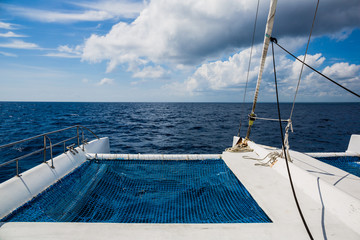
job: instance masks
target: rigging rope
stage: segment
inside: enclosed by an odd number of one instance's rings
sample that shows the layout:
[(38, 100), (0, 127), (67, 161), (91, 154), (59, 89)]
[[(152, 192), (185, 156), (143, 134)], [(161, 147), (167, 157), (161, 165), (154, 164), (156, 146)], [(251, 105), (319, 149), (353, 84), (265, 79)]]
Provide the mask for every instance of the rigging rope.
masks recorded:
[[(311, 29), (308, 40), (305, 53), (304, 56), (303, 63), (306, 59), (307, 53), (313, 30), (316, 17), (318, 9), (319, 4), (319, 0), (317, 2), (317, 3), (313, 20)], [(291, 120), (292, 118), (293, 112), (295, 105), (295, 103), (301, 80), (303, 70), (304, 66), (304, 63), (302, 65), (301, 67), (301, 71), (300, 72), (298, 81), (296, 91), (294, 96), (293, 103), (289, 119)]]
[[(295, 105), (296, 99), (298, 93), (302, 75), (304, 67), (304, 63), (301, 65), (301, 68), (297, 85), (294, 97), (290, 115), (288, 121), (288, 123), (285, 129), (285, 132), (283, 152), (287, 151), (286, 152), (288, 156), (288, 160), (292, 162), (289, 151), (290, 147), (289, 142), (289, 130), (290, 128), (293, 133), (292, 120), (292, 118)], [(317, 0), (317, 3), (314, 15), (310, 32), (308, 39), (306, 48), (303, 60), (305, 62), (312, 34), (318, 9), (319, 4), (319, 0)], [(277, 39), (276, 42), (277, 44)]]
[(343, 86), (335, 81), (331, 79), (325, 75), (315, 69), (306, 63), (297, 58), (296, 56), (291, 53), (275, 41), (275, 38), (273, 38), (273, 42), (283, 50), (291, 56), (308, 67), (312, 70), (314, 71), (328, 80), (342, 88), (352, 94), (360, 98), (360, 95)]
[[(265, 118), (258, 117), (256, 116), (251, 117), (255, 119), (255, 120), (259, 120), (257, 119), (262, 120), (275, 121), (279, 121), (279, 119)], [(291, 119), (284, 120), (286, 119), (281, 119), (281, 121), (285, 122), (289, 122), (290, 120)], [(249, 117), (250, 119), (250, 114)]]
[[(240, 114), (241, 112), (242, 114), (246, 96), (248, 81), (249, 77), (249, 73), (251, 64), (252, 54), (254, 42), (256, 29), (258, 15), (259, 5), (260, 0), (258, 0), (257, 5), (257, 7), (255, 19), (253, 33), (252, 37), (252, 41), (250, 53), (248, 68), (246, 82), (244, 93), (243, 100), (240, 110)], [(240, 120), (238, 134), (237, 136), (239, 137), (240, 136), (241, 124), (241, 117), (240, 115)]]
[(283, 132), (281, 120), (280, 106), (279, 101), (276, 72), (275, 62), (274, 49), (273, 43), (277, 41), (271, 41), (272, 49), (273, 64), (274, 72), (275, 85), (277, 104), (278, 115), (279, 121), (281, 138), (282, 142), (283, 149), (283, 153), (285, 157), (286, 166), (290, 183), (293, 195), (298, 211), (303, 222), (305, 228), (308, 234), (310, 239), (312, 240), (314, 239), (308, 227), (305, 219), (302, 213), (296, 194), (291, 175), (289, 167), (288, 157), (286, 151), (284, 151), (285, 149), (284, 137)]

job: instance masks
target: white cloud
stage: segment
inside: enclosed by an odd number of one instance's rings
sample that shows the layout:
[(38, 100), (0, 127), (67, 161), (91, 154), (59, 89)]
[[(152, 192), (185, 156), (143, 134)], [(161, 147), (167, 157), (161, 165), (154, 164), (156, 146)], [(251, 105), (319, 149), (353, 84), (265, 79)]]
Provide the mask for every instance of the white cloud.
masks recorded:
[[(295, 61), (288, 60), (284, 60), (286, 61), (281, 63), (283, 64), (279, 66), (282, 68), (279, 70), (286, 68), (286, 65), (291, 65), (290, 78), (296, 81), (297, 81), (303, 64), (301, 62), (294, 60)], [(319, 67), (324, 63), (325, 59), (320, 53), (316, 53), (318, 54), (310, 55), (310, 54), (306, 56), (306, 58), (305, 62), (309, 65), (316, 69), (317, 68)], [(305, 75), (311, 71), (311, 70), (304, 66), (303, 70), (303, 74)], [(298, 59), (303, 60), (304, 60), (304, 55), (300, 55), (302, 56), (297, 56)]]
[[(301, 88), (301, 94), (305, 96), (318, 97), (328, 97), (353, 96), (353, 95), (344, 90), (330, 82), (326, 79), (316, 73), (312, 72), (304, 77)], [(332, 65), (325, 67), (321, 72), (335, 81), (344, 86), (355, 92), (360, 93), (360, 65), (351, 64), (344, 62), (340, 63), (336, 63)]]
[(341, 63), (336, 63), (331, 66), (326, 66), (322, 73), (332, 78), (344, 80), (349, 80), (353, 81), (355, 79), (359, 79), (360, 77), (359, 75), (360, 71), (360, 65), (345, 63), (347, 62), (339, 62)]
[(119, 16), (127, 18), (133, 18), (137, 16), (143, 9), (145, 5), (141, 2), (121, 1), (122, 2), (115, 0), (105, 0), (107, 1), (87, 2), (82, 2), (74, 3), (72, 4), (77, 5), (85, 8), (89, 8), (94, 10), (107, 12), (109, 13), (113, 16)]
[(10, 37), (8, 38), (15, 37), (27, 37), (24, 35), (17, 34), (11, 31), (10, 31), (6, 33), (0, 33), (0, 37)]
[(12, 6), (14, 7), (10, 7), (10, 10), (14, 12), (15, 15), (19, 15), (34, 20), (44, 22), (56, 22), (65, 23), (81, 21), (101, 21), (113, 18), (113, 16), (106, 12), (102, 11), (86, 11), (79, 13), (57, 12), (52, 11), (35, 9), (27, 8), (16, 7)]
[(106, 85), (110, 85), (114, 83), (114, 79), (104, 78), (100, 80), (101, 81), (96, 84), (99, 86)]
[(74, 11), (65, 10), (63, 11), (56, 11), (33, 8), (21, 7), (14, 5), (6, 4), (2, 4), (2, 7), (11, 12), (15, 15), (25, 17), (34, 20), (42, 22), (49, 22), (66, 23), (84, 21), (102, 21), (111, 19), (115, 19), (120, 17), (131, 18), (136, 17), (143, 7), (143, 3), (121, 2), (111, 0), (106, 1), (88, 2), (69, 3), (79, 6), (85, 9)]
[(44, 56), (52, 57), (69, 58), (80, 58), (82, 53), (82, 48), (84, 48), (80, 45), (77, 46), (73, 48), (68, 46), (69, 45), (62, 45), (57, 48), (58, 52), (55, 52), (44, 54)]
[(337, 41), (342, 41), (348, 38), (353, 31), (355, 29), (349, 28), (344, 28), (339, 31), (332, 34), (330, 34), (330, 38), (335, 39)]
[(72, 48), (67, 45), (61, 45), (58, 47), (58, 51), (61, 52), (69, 53), (74, 54), (81, 54), (81, 46), (77, 46), (74, 48)]
[[(360, 65), (352, 64), (345, 62), (339, 62), (341, 63), (336, 63), (330, 66), (326, 66), (323, 70), (322, 73), (327, 76), (344, 86), (353, 91), (359, 94), (360, 92)], [(331, 88), (328, 86), (334, 86), (334, 84), (330, 83), (326, 80), (317, 76), (319, 82), (326, 83), (327, 87), (325, 89), (324, 94), (328, 96), (342, 96), (340, 95), (354, 96), (340, 88), (336, 86)], [(319, 89), (324, 89), (323, 87)]]
[[(139, 78), (145, 81), (149, 78), (161, 78), (177, 71), (182, 77), (185, 72), (193, 75), (184, 77), (168, 87), (186, 92), (198, 93), (215, 90), (228, 91), (243, 87), (246, 79), (249, 49), (243, 49), (250, 44), (256, 1), (244, 0), (153, 0), (148, 3), (136, 3), (107, 0), (93, 2), (89, 1), (76, 3), (78, 10), (50, 10), (30, 8), (23, 8), (13, 5), (0, 4), (3, 7), (17, 15), (39, 21), (64, 23), (82, 21), (100, 21), (108, 19), (137, 18), (131, 22), (120, 22), (114, 25), (107, 34), (93, 34), (80, 46), (63, 45), (44, 56), (70, 58), (80, 58), (84, 61), (96, 63), (103, 61), (107, 62), (106, 72), (114, 71), (118, 66), (130, 72), (133, 78)], [(294, 1), (296, 0), (280, 1), (275, 22), (274, 34), (289, 51), (297, 50), (305, 45), (312, 17), (307, 17), (315, 6), (312, 0)], [(314, 37), (325, 34), (337, 40), (345, 39), (360, 22), (357, 10), (360, 6), (353, 0), (329, 1), (323, 4), (325, 11), (319, 13), (314, 32)], [(282, 94), (288, 95), (294, 91), (301, 65), (280, 54), (276, 57)], [(255, 43), (263, 42), (263, 25), (267, 14), (268, 2), (262, 2), (260, 8), (257, 33)], [(252, 67), (250, 73), (250, 87), (254, 87), (257, 75), (257, 68), (260, 56), (260, 48), (255, 46)], [(0, 47), (31, 49), (41, 49), (37, 44), (20, 41), (7, 43), (0, 43)], [(351, 70), (358, 68), (344, 62), (344, 66), (333, 65), (323, 68), (325, 72), (340, 76), (341, 67)], [(313, 91), (310, 79), (318, 79), (306, 67), (301, 88)], [(307, 62), (320, 68), (326, 59), (320, 54), (308, 55)], [(104, 78), (96, 84), (101, 85), (114, 83), (114, 79)], [(0, 21), (0, 28), (13, 29), (15, 25)], [(267, 76), (272, 75), (272, 67), (269, 59), (265, 70)], [(264, 88), (271, 89), (271, 84), (265, 81)], [(344, 76), (344, 83), (355, 81)], [(340, 22), (336, 15), (336, 11), (342, 16)], [(237, 53), (227, 59), (231, 51)], [(347, 9), (340, 7), (347, 4)], [(325, 28), (320, 24), (326, 22)], [(95, 22), (94, 26), (102, 23)]]
[(0, 47), (5, 48), (22, 49), (30, 49), (28, 50), (35, 49), (42, 49), (37, 44), (33, 43), (26, 42), (21, 40), (13, 40), (13, 41), (6, 43), (0, 43)]
[(42, 55), (45, 56), (50, 57), (65, 58), (80, 58), (80, 56), (70, 54), (66, 53), (62, 53), (58, 52), (59, 53), (49, 53)]
[(16, 28), (15, 26), (17, 25), (9, 23), (8, 23), (0, 21), (0, 29), (6, 29), (11, 30)]
[[(286, 57), (283, 53), (279, 53), (277, 57), (276, 62), (276, 67), (278, 84), (279, 91), (282, 98), (287, 98), (287, 101), (292, 101), (294, 96), (299, 79), (302, 64), (298, 61), (294, 59), (290, 59)], [(304, 66), (301, 78), (300, 86), (299, 90), (303, 93), (308, 92), (314, 93), (313, 89), (314, 85), (309, 81), (304, 80), (310, 77), (308, 76), (313, 74), (312, 70)], [(267, 79), (264, 84), (265, 90), (266, 91), (271, 94), (275, 92), (274, 87), (274, 77), (272, 65), (272, 59), (268, 58), (268, 63), (270, 65), (264, 74), (267, 75)], [(324, 58), (320, 52), (314, 55), (308, 54), (306, 58), (306, 63), (316, 69), (319, 69), (325, 61), (325, 56)], [(302, 61), (305, 56), (301, 55), (296, 57), (300, 58)]]
[(4, 52), (0, 51), (0, 54), (5, 56), (12, 57), (17, 57), (17, 55), (12, 53)]
[[(154, 63), (158, 65), (165, 62), (171, 65), (199, 63), (208, 56), (233, 46), (230, 41), (236, 42), (238, 25), (247, 24), (248, 9), (253, 3), (245, 4), (245, 1), (234, 1), (230, 0), (226, 1), (203, 0), (197, 1), (186, 1), (176, 0), (172, 1), (160, 0), (152, 0), (140, 14), (138, 18), (130, 24), (121, 22), (113, 26), (110, 32), (104, 36), (94, 34), (86, 40), (84, 49), (83, 60), (94, 62), (99, 62), (104, 60), (108, 60), (107, 72), (114, 70), (118, 64), (128, 64), (130, 71), (137, 73), (139, 66)], [(234, 16), (241, 16), (242, 21), (234, 21)]]
[[(195, 72), (194, 74), (185, 81), (185, 89), (191, 92), (197, 91), (214, 90), (221, 90), (233, 87), (238, 87), (245, 86), (246, 81), (248, 64), (249, 60), (250, 49), (246, 49), (237, 54), (235, 54), (225, 61), (218, 61), (201, 65)], [(252, 64), (253, 66), (249, 74), (249, 81), (254, 81), (257, 76), (257, 71), (258, 67), (253, 67), (258, 64), (260, 57), (261, 46), (256, 46), (253, 50)]]
[[(182, 83), (178, 82), (165, 86), (169, 89), (175, 91), (190, 92), (192, 94), (201, 94), (204, 92), (215, 90), (222, 90), (229, 91), (235, 88), (244, 87), (246, 80), (249, 55), (249, 49), (245, 49), (223, 61), (218, 61), (201, 65), (189, 78)], [(336, 63), (329, 66), (324, 66), (325, 58), (322, 54), (318, 53), (313, 55), (307, 55), (306, 62), (316, 69), (323, 69), (322, 73), (343, 85), (348, 87), (354, 91), (359, 91), (360, 87), (360, 65), (345, 63), (347, 62)], [(288, 57), (281, 53), (276, 56), (276, 67), (280, 96), (288, 101), (292, 101), (297, 84), (301, 67), (301, 63), (295, 60), (286, 58)], [(305, 66), (300, 85), (300, 99), (304, 100), (308, 97), (338, 96), (347, 94), (347, 93), (324, 78), (313, 72)], [(268, 57), (266, 63), (261, 87), (262, 91), (259, 95), (265, 95), (267, 99), (274, 95), (274, 86), (272, 60), (272, 56)], [(252, 64), (250, 69), (248, 91), (251, 90), (248, 94), (253, 94), (257, 78), (261, 47), (259, 45), (254, 47), (254, 53), (252, 59)], [(303, 59), (303, 56), (298, 56), (299, 59)]]
[[(111, 30), (105, 35), (94, 34), (85, 41), (82, 59), (91, 62), (108, 61), (106, 72), (111, 72), (119, 65), (127, 65), (129, 71), (134, 72), (135, 77), (145, 66), (165, 65), (172, 69), (179, 69), (175, 66), (192, 66), (200, 64), (207, 60), (214, 60), (229, 54), (237, 48), (249, 46), (256, 6), (256, 1), (242, 0), (225, 0), (221, 1), (215, 0), (152, 0), (140, 13), (138, 17), (131, 23), (121, 22), (113, 26)], [(307, 20), (311, 19), (315, 6), (312, 0), (306, 0), (299, 2), (294, 0), (278, 3), (279, 10), (275, 19), (275, 31), (276, 37), (284, 39), (290, 50), (298, 49), (306, 42), (309, 29)], [(352, 29), (356, 26), (359, 26), (360, 18), (356, 10), (360, 8), (355, 0), (346, 0), (345, 2), (331, 1), (324, 3), (323, 9), (328, 9), (327, 13), (319, 11), (317, 24), (322, 24), (326, 27), (315, 28), (314, 34), (330, 34), (340, 31), (345, 28)], [(260, 4), (258, 24), (258, 29), (264, 29), (259, 24), (264, 24), (268, 8), (268, 2)], [(257, 31), (256, 43), (262, 42), (263, 31)], [(334, 13), (343, 15), (341, 21), (336, 21), (331, 17)], [(294, 19), (293, 23), (288, 21)]]
[[(305, 46), (308, 40), (308, 36), (304, 36), (292, 37), (287, 36), (279, 39), (279, 43), (285, 47), (288, 51), (293, 52), (299, 49), (300, 47)], [(281, 51), (283, 50), (279, 50), (275, 49), (275, 52)], [(312, 36), (312, 40), (314, 40), (314, 38), (316, 37)]]
[(136, 72), (132, 75), (132, 77), (137, 78), (160, 78), (164, 76), (165, 75), (165, 71), (161, 66), (151, 67), (153, 66), (148, 66)]

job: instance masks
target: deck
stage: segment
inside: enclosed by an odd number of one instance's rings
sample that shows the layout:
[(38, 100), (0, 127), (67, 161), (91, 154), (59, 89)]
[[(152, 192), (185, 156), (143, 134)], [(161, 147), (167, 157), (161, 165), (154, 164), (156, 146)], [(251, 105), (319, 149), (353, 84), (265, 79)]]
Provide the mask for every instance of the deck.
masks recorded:
[[(284, 160), (280, 158), (273, 167), (255, 166), (256, 161), (246, 157), (259, 158), (257, 152), (233, 153), (224, 152), (221, 156), (227, 165), (245, 186), (252, 196), (271, 219), (272, 223), (207, 224), (130, 224), (108, 223), (24, 223), (16, 222), (2, 223), (0, 230), (0, 239), (34, 239), (38, 240), (45, 239), (148, 239), (275, 239), (309, 239), (300, 217), (294, 201), (286, 171)], [(300, 153), (290, 152), (295, 164), (290, 164), (297, 195), (303, 213), (314, 239), (360, 239), (360, 229), (358, 228), (360, 221), (360, 178), (354, 176)], [(263, 148), (267, 151), (272, 149)]]

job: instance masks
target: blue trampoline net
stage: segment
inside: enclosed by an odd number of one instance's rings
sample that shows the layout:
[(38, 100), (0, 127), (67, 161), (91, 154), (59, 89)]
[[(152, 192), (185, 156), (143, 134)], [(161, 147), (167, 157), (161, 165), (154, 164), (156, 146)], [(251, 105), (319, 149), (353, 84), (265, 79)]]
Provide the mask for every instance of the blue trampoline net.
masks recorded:
[(11, 222), (101, 222), (124, 223), (258, 223), (271, 222), (271, 220), (259, 206), (246, 189), (221, 159), (216, 160), (190, 161), (134, 160), (114, 160), (88, 161), (72, 173), (23, 206), (1, 221)]
[(326, 158), (316, 158), (319, 160), (333, 166), (341, 169), (358, 177), (360, 177), (360, 157), (330, 157)]

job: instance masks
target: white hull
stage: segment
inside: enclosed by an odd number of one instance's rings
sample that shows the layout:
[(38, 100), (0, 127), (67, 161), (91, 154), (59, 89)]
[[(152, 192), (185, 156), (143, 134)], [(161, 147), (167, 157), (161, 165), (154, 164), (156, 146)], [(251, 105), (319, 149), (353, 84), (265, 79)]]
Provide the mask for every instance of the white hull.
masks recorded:
[[(250, 143), (255, 152), (234, 153), (224, 152), (221, 157), (273, 222), (271, 223), (206, 224), (136, 224), (102, 223), (27, 223), (12, 222), (4, 223), (0, 229), (0, 239), (120, 239), (253, 239), (308, 239), (307, 234), (297, 211), (288, 180), (284, 159), (279, 158), (273, 167), (255, 166), (256, 161), (248, 158), (262, 158), (275, 149), (273, 148)], [(297, 195), (306, 220), (315, 239), (360, 239), (360, 178), (323, 163), (309, 156), (296, 152), (290, 151), (293, 162), (290, 166)], [(2, 210), (16, 198), (23, 198), (22, 202), (27, 201), (40, 192), (34, 193), (30, 196), (28, 189), (39, 189), (41, 181), (43, 190), (58, 180), (48, 177), (47, 181), (44, 176), (40, 181), (36, 181), (39, 171), (46, 171), (35, 168), (22, 174), (21, 178), (14, 178), (0, 185), (0, 196), (10, 196), (1, 202), (2, 212), (7, 212)], [(78, 158), (79, 165), (89, 157), (93, 157), (111, 159), (121, 158), (125, 159), (137, 156), (140, 159), (170, 159), (174, 160), (195, 159), (201, 160), (210, 156), (215, 157), (220, 155), (148, 155), (108, 154), (108, 139), (91, 142), (85, 152), (81, 152), (74, 158)], [(7, 207), (10, 211), (23, 204), (18, 201), (18, 206)], [(18, 186), (23, 183), (23, 190)], [(68, 168), (69, 173), (74, 168)], [(55, 167), (58, 162), (54, 160)]]

